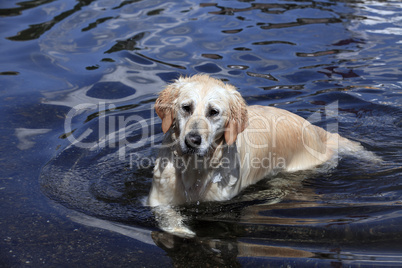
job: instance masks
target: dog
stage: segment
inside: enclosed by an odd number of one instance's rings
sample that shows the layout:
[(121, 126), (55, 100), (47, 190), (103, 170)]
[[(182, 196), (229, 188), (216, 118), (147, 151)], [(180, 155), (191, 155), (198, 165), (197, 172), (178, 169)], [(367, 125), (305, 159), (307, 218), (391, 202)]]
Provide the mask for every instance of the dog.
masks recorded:
[(155, 104), (156, 113), (162, 120), (162, 130), (165, 134), (155, 165), (152, 184), (148, 199), (148, 205), (152, 207), (163, 206), (172, 206), (195, 202), (228, 200), (239, 194), (242, 190), (268, 176), (281, 172), (292, 172), (311, 169), (329, 161), (339, 151), (357, 152), (365, 149), (359, 143), (346, 139), (335, 133), (330, 133), (297, 115), (283, 109), (254, 105), (249, 107), (235, 87), (206, 75), (197, 75), (190, 77), (181, 77), (170, 84), (159, 94)]

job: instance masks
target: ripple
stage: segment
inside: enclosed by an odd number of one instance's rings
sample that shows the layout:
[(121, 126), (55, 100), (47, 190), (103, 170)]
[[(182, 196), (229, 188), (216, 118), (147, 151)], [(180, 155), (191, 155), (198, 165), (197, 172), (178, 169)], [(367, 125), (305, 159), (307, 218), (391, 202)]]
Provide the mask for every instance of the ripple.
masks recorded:
[(179, 69), (186, 69), (186, 67), (171, 63), (162, 61), (148, 57), (142, 54), (138, 53), (135, 53), (138, 55), (144, 58), (153, 62), (158, 63), (165, 65), (166, 65)]
[(127, 54), (129, 59), (136, 63), (140, 65), (154, 65), (154, 62), (146, 57), (138, 53), (133, 53), (135, 54)]
[(242, 55), (239, 57), (241, 60), (248, 61), (252, 62), (259, 61), (262, 59), (257, 56), (250, 54), (245, 54), (243, 55)]
[(241, 70), (245, 70), (249, 68), (249, 66), (243, 65), (228, 65), (228, 68)]
[(161, 41), (166, 45), (172, 45), (179, 46), (184, 46), (193, 41), (192, 40), (190, 37), (184, 36), (173, 36), (175, 37), (170, 37), (162, 38)]
[(19, 75), (20, 73), (16, 71), (2, 71), (4, 72), (0, 72), (0, 75), (6, 75), (10, 76)]
[(190, 33), (193, 30), (190, 27), (186, 26), (177, 26), (179, 27), (174, 27), (170, 29), (167, 31), (166, 32), (167, 35), (180, 35), (182, 36)]
[(135, 50), (141, 50), (140, 46), (139, 48), (138, 45), (138, 41), (139, 41), (144, 38), (147, 34), (147, 32), (141, 32), (131, 37), (126, 40), (118, 41), (115, 42), (118, 43), (114, 45), (108, 50), (104, 52), (107, 54), (108, 54), (124, 50), (130, 50), (128, 51)]
[(197, 66), (195, 68), (198, 72), (205, 73), (217, 73), (221, 71), (222, 69), (215, 64), (211, 63), (205, 63), (205, 64)]
[(253, 42), (252, 45), (267, 45), (280, 44), (297, 45), (296, 43), (285, 41), (262, 41), (258, 42)]
[(290, 74), (284, 76), (287, 80), (293, 83), (299, 84), (304, 83), (313, 79), (319, 79), (323, 77), (322, 74), (320, 74), (314, 71), (297, 71), (296, 73)]
[(241, 51), (251, 51), (252, 49), (245, 47), (237, 47), (239, 48), (234, 48), (234, 50)]
[(242, 29), (234, 29), (232, 30), (222, 30), (222, 33), (229, 34), (234, 34), (239, 33), (244, 30)]
[(180, 59), (184, 59), (189, 56), (189, 54), (183, 51), (177, 50), (171, 50), (173, 51), (168, 51), (162, 55), (162, 57), (168, 60), (177, 59), (182, 58)]
[(205, 58), (214, 59), (222, 59), (223, 57), (217, 54), (202, 54), (201, 56)]
[(264, 74), (249, 72), (247, 72), (247, 76), (248, 75), (252, 77), (256, 77), (263, 78), (274, 81), (279, 81), (279, 80), (270, 74)]
[(337, 54), (344, 52), (350, 52), (352, 51), (344, 50), (338, 50), (334, 49), (332, 50), (320, 51), (308, 53), (305, 53), (299, 52), (295, 54), (299, 57), (317, 57), (330, 55)]
[(337, 23), (341, 23), (342, 21), (341, 19), (333, 18), (298, 18), (296, 22), (276, 23), (260, 26), (260, 28), (265, 30), (276, 29), (286, 28), (300, 26), (314, 24), (320, 24)]
[(98, 25), (103, 23), (109, 20), (111, 20), (115, 18), (113, 17), (104, 17), (106, 18), (101, 18), (96, 20), (96, 21), (91, 23), (86, 27), (82, 29), (83, 32), (88, 31), (97, 27)]

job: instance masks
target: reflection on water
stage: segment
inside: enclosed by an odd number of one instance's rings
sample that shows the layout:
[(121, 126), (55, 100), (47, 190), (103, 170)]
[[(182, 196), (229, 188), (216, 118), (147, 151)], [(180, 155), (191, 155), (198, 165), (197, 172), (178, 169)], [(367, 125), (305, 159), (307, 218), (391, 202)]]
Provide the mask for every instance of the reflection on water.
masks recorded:
[[(96, 227), (130, 239), (143, 252), (102, 251), (111, 238), (105, 233), (95, 235), (102, 247), (85, 248), (85, 252), (108, 255), (109, 263), (125, 265), (126, 256), (133, 256), (146, 266), (152, 264), (154, 248), (161, 248), (175, 266), (200, 265), (254, 266), (364, 265), (396, 264), (400, 262), (401, 218), (401, 83), (401, 4), (397, 1), (362, 1), (348, 2), (320, 1), (288, 2), (218, 1), (209, 3), (197, 1), (111, 1), (107, 0), (73, 1), (49, 1), (3, 2), (0, 7), (3, 24), (0, 42), (3, 61), (0, 65), (2, 126), (1, 150), (8, 154), (3, 159), (4, 176), (1, 180), (3, 224), (6, 239), (0, 242), (5, 263), (16, 266), (29, 262), (36, 265), (66, 263), (65, 259), (77, 259), (77, 264), (98, 266), (97, 258), (82, 260), (81, 241), (91, 241), (89, 231)], [(192, 238), (182, 238), (160, 231), (150, 208), (142, 205), (151, 184), (153, 162), (162, 139), (160, 122), (153, 110), (156, 93), (179, 75), (190, 75), (199, 72), (207, 73), (236, 85), (249, 104), (271, 105), (290, 110), (324, 127), (335, 124), (342, 135), (359, 142), (385, 160), (382, 164), (363, 161), (356, 157), (343, 157), (336, 168), (317, 173), (280, 174), (249, 188), (239, 196), (228, 202), (195, 204), (174, 208), (184, 215), (185, 222), (197, 235)], [(70, 222), (89, 227), (87, 234), (57, 249), (48, 249), (45, 245), (63, 242), (54, 237), (72, 237)], [(27, 219), (34, 211), (44, 219), (55, 213), (60, 220), (52, 226), (36, 227)], [(325, 107), (335, 101), (339, 103), (338, 118), (325, 116)], [(121, 248), (128, 248), (127, 242), (119, 240)], [(14, 213), (20, 221), (8, 217)]]

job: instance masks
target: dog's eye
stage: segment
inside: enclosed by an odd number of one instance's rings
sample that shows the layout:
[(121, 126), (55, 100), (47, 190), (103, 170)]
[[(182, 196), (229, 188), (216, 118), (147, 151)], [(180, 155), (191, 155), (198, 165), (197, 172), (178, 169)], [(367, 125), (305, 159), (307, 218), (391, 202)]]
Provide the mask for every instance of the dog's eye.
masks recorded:
[(211, 117), (215, 116), (219, 114), (219, 110), (213, 108), (209, 110), (209, 114), (207, 114)]
[(187, 113), (190, 113), (191, 111), (191, 105), (187, 104), (185, 104), (181, 106), (182, 110)]

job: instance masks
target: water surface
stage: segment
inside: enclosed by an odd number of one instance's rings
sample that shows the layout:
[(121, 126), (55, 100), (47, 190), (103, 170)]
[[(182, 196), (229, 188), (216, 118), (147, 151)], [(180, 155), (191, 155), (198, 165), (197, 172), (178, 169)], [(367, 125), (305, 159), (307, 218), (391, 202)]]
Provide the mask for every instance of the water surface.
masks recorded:
[[(396, 266), (401, 264), (402, 215), (401, 118), (401, 4), (397, 1), (264, 1), (115, 1), (8, 1), (0, 4), (1, 21), (0, 106), (1, 133), (0, 222), (0, 262), (2, 266), (134, 266), (189, 266), (193, 265), (234, 266), (281, 266), (310, 267), (314, 265), (341, 266)], [(294, 112), (316, 124), (356, 141), (383, 159), (381, 164), (364, 161), (357, 156), (341, 158), (336, 168), (317, 173), (279, 174), (247, 189), (243, 194), (228, 202), (197, 204), (180, 207), (196, 237), (189, 239), (177, 237), (160, 230), (151, 210), (142, 204), (150, 188), (153, 164), (162, 136), (160, 122), (153, 110), (156, 93), (175, 78), (202, 72), (235, 85), (249, 104), (273, 106)]]

